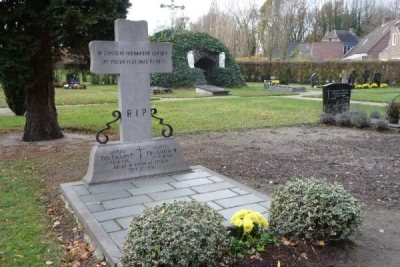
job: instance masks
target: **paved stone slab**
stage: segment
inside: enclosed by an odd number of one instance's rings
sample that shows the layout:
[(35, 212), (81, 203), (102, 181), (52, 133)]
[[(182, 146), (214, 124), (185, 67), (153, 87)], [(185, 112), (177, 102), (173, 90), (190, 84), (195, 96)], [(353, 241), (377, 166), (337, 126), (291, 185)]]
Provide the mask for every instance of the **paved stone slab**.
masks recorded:
[(148, 202), (152, 202), (152, 199), (145, 195), (140, 195), (138, 196), (130, 197), (126, 198), (122, 198), (113, 200), (106, 201), (102, 203), (105, 209), (111, 209), (123, 207), (136, 205), (138, 204), (142, 204)]
[(121, 218), (128, 216), (141, 214), (145, 209), (146, 208), (142, 205), (135, 205), (137, 206), (132, 206), (121, 208), (108, 210), (94, 213), (95, 218), (100, 222), (114, 219)]
[(183, 197), (173, 198), (160, 201), (149, 203), (145, 203), (143, 204), (147, 207), (145, 208), (151, 208), (155, 206), (160, 205), (164, 203), (171, 203), (175, 201), (191, 201), (192, 199), (190, 197), (186, 196)]
[(182, 189), (178, 189), (162, 192), (155, 193), (149, 194), (150, 197), (156, 201), (165, 200), (175, 198), (192, 195), (196, 193), (192, 190), (188, 188), (184, 188)]
[(231, 190), (235, 192), (240, 195), (244, 195), (249, 194), (249, 192), (245, 190), (238, 188), (232, 188)]
[(83, 202), (88, 203), (99, 202), (114, 199), (122, 198), (131, 196), (131, 195), (128, 191), (124, 190), (121, 191), (107, 192), (106, 193), (96, 194), (87, 195), (80, 198)]
[(110, 236), (111, 238), (120, 249), (122, 249), (122, 246), (125, 239), (127, 235), (127, 230), (122, 230), (122, 231), (110, 233)]
[(171, 183), (169, 184), (176, 188), (184, 188), (201, 185), (213, 183), (214, 182), (206, 178), (197, 178), (199, 179), (186, 180), (178, 182)]
[(164, 176), (162, 177), (158, 177), (143, 179), (133, 180), (132, 183), (137, 187), (153, 186), (157, 184), (165, 184), (171, 182), (175, 182), (177, 181), (170, 176)]
[(208, 184), (200, 186), (194, 186), (190, 188), (192, 189), (199, 193), (204, 193), (216, 191), (220, 190), (227, 189), (234, 187), (235, 186), (230, 183), (226, 182), (217, 182), (219, 183)]
[(196, 171), (198, 172), (193, 172), (177, 175), (173, 175), (172, 177), (178, 181), (191, 180), (189, 179), (201, 178), (210, 176), (210, 173), (205, 172), (201, 171)]
[(185, 174), (167, 175), (143, 179), (133, 179), (112, 184), (111, 189), (116, 191), (106, 192), (107, 184), (85, 186), (84, 182), (78, 182), (61, 185), (63, 195), (75, 212), (84, 228), (85, 233), (89, 236), (98, 251), (104, 255), (111, 266), (121, 266), (119, 260), (121, 250), (127, 231), (132, 220), (146, 209), (166, 202), (195, 200), (206, 203), (211, 207), (219, 211), (226, 220), (224, 224), (228, 225), (231, 216), (240, 209), (252, 209), (267, 215), (270, 202), (269, 197), (233, 180), (200, 166), (192, 167), (192, 171)]
[(99, 203), (101, 202), (92, 202), (90, 203), (86, 203), (87, 208), (92, 212), (96, 212), (105, 210), (103, 206)]
[(229, 208), (246, 204), (251, 204), (264, 201), (263, 200), (263, 198), (252, 195), (243, 195), (245, 196), (241, 196), (224, 199), (215, 201), (217, 204), (225, 208)]
[(166, 184), (161, 184), (149, 185), (151, 184), (138, 188), (128, 190), (133, 195), (139, 195), (152, 193), (166, 191), (175, 189), (170, 185)]
[(123, 182), (111, 183), (96, 185), (88, 187), (88, 189), (92, 194), (96, 194), (101, 193), (115, 191), (120, 191), (125, 189), (134, 188), (134, 185), (131, 183), (127, 181), (125, 181)]
[(230, 190), (226, 190), (228, 189), (224, 190), (221, 190), (208, 193), (198, 194), (192, 196), (193, 199), (200, 202), (206, 202), (221, 199), (237, 196), (237, 194)]
[(113, 232), (120, 231), (122, 230), (120, 226), (114, 221), (113, 220), (111, 221), (106, 221), (101, 223), (101, 224), (105, 231), (109, 233), (109, 232)]
[(87, 195), (91, 193), (87, 190), (87, 189), (85, 185), (80, 185), (78, 186), (74, 186), (73, 188), (75, 192), (76, 192), (78, 196)]
[(124, 229), (128, 229), (130, 224), (132, 221), (134, 217), (135, 216), (130, 216), (132, 217), (121, 218), (116, 220), (120, 226)]

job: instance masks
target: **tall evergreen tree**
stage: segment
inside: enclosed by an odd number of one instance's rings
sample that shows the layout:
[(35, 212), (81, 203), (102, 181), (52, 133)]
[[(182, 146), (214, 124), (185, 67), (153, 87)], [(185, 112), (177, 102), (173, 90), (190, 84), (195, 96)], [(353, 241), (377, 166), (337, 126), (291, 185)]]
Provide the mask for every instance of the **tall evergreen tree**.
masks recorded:
[(55, 94), (53, 83), (53, 63), (61, 58), (61, 53), (79, 60), (87, 66), (89, 59), (88, 42), (95, 39), (113, 39), (113, 21), (117, 18), (125, 18), (130, 5), (128, 0), (1, 0), (0, 5), (0, 78), (10, 107), (18, 116), (25, 112), (26, 120), (23, 137), (23, 141), (35, 141), (61, 138), (63, 135), (58, 124), (54, 98)]

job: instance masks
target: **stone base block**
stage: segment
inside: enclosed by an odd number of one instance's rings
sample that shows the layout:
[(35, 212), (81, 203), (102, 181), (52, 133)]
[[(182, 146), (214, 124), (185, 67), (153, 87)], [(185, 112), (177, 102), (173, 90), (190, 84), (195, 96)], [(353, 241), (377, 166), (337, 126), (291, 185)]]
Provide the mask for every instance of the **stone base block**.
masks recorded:
[(88, 171), (83, 180), (86, 184), (94, 184), (114, 182), (124, 180), (135, 178), (174, 173), (187, 172), (191, 170), (185, 162), (181, 148), (178, 142), (173, 138), (161, 138), (135, 144), (117, 142), (104, 145), (97, 145), (93, 147), (90, 155)]

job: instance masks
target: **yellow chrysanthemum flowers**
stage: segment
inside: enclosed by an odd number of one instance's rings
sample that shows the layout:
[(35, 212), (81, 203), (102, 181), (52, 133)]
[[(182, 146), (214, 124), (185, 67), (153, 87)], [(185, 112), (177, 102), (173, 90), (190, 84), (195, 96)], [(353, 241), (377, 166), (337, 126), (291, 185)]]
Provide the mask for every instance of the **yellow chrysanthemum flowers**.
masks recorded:
[(266, 228), (269, 226), (269, 222), (261, 215), (261, 213), (250, 210), (241, 210), (237, 212), (231, 217), (231, 222), (234, 226), (239, 227), (243, 227), (243, 231), (246, 233), (250, 233), (253, 229), (256, 224), (259, 228)]

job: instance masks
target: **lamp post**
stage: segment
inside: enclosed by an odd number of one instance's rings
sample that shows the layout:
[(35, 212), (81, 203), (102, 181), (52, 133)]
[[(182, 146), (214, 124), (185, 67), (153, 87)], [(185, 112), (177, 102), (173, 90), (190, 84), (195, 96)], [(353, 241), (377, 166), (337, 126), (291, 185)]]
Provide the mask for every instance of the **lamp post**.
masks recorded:
[(171, 0), (171, 4), (165, 5), (167, 4), (161, 4), (160, 7), (162, 8), (166, 8), (170, 9), (171, 13), (171, 28), (174, 28), (175, 22), (175, 10), (178, 9), (184, 10), (185, 8), (185, 6), (183, 5), (175, 5), (174, 0)]

